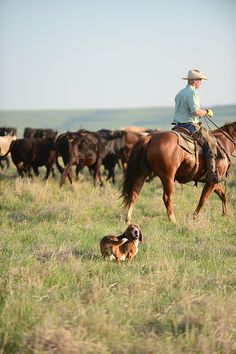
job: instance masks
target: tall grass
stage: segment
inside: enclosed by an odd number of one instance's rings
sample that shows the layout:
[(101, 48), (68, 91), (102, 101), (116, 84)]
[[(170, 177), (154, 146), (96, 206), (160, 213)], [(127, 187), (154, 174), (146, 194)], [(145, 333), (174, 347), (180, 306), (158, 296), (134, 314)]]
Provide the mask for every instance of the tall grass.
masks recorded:
[(232, 167), (227, 186), (229, 213), (226, 217), (221, 217), (221, 202), (217, 196), (212, 195), (198, 219), (193, 222), (191, 215), (199, 200), (201, 189), (188, 185), (182, 187), (177, 184), (174, 196), (174, 208), (178, 225), (169, 224), (162, 200), (162, 189), (158, 179), (144, 185), (134, 210), (133, 221), (139, 224), (143, 232), (145, 241), (134, 260), (117, 265), (102, 259), (99, 249), (99, 240), (106, 234), (120, 234), (126, 227), (117, 186), (106, 183), (104, 188), (94, 188), (89, 177), (83, 177), (71, 187), (67, 184), (59, 189), (59, 178), (45, 182), (41, 179), (21, 179), (14, 176), (15, 170), (0, 178), (1, 197), (0, 242), (0, 272), (1, 276), (0, 291), (0, 353), (99, 353), (169, 353), (236, 353), (236, 244), (235, 211), (236, 199), (235, 166)]

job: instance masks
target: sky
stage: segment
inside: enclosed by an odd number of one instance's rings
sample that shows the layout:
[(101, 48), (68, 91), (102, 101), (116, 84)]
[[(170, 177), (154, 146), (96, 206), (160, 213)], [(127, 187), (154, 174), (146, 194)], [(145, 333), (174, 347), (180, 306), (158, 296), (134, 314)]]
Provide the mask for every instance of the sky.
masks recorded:
[(230, 0), (108, 0), (0, 0), (0, 110), (31, 109), (82, 109), (152, 107), (173, 106), (176, 93), (187, 84), (183, 79), (190, 69), (199, 69), (210, 79), (203, 83), (199, 93), (202, 107), (236, 103), (236, 0)]

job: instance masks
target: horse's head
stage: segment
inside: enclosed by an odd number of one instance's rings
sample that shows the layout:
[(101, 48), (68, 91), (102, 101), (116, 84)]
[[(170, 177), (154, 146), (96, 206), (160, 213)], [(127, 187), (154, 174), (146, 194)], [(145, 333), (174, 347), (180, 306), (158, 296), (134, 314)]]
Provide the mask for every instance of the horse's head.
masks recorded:
[[(225, 125), (227, 132), (232, 138), (234, 140), (236, 140), (236, 122), (232, 122), (234, 123), (229, 123)], [(235, 142), (236, 144), (236, 141)]]
[[(236, 146), (236, 122), (231, 122), (233, 123), (227, 123), (223, 126), (213, 131), (213, 133), (217, 139), (218, 140), (226, 147), (226, 145), (228, 146), (228, 150), (231, 150), (228, 152), (232, 153), (235, 150)], [(230, 145), (228, 144), (231, 143)], [(231, 144), (233, 143), (234, 145)], [(232, 148), (233, 146), (233, 150)]]

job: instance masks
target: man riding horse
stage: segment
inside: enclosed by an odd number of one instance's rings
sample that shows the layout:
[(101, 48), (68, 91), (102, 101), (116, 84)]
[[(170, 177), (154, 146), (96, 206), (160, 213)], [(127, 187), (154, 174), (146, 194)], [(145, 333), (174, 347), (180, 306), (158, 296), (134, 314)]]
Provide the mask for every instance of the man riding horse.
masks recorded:
[(206, 160), (207, 171), (206, 180), (209, 183), (219, 183), (220, 179), (218, 171), (218, 159), (224, 157), (219, 155), (217, 149), (217, 143), (213, 135), (209, 134), (208, 131), (203, 128), (199, 118), (205, 116), (212, 118), (214, 112), (210, 109), (202, 109), (200, 106), (199, 94), (197, 90), (201, 87), (202, 80), (208, 80), (199, 70), (193, 69), (188, 72), (188, 76), (182, 79), (188, 80), (188, 84), (175, 96), (175, 108), (174, 123), (179, 127), (187, 129), (194, 139), (196, 139), (202, 147)]

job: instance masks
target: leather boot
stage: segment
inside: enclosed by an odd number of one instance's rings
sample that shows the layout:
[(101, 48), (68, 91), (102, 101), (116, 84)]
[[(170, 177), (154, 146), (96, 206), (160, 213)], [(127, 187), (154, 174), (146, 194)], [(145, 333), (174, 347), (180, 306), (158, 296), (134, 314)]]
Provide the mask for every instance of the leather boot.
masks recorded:
[(220, 183), (221, 179), (217, 170), (216, 165), (215, 157), (214, 157), (209, 153), (207, 157), (207, 172), (206, 179), (207, 183), (213, 184), (211, 183), (215, 183), (214, 184)]

